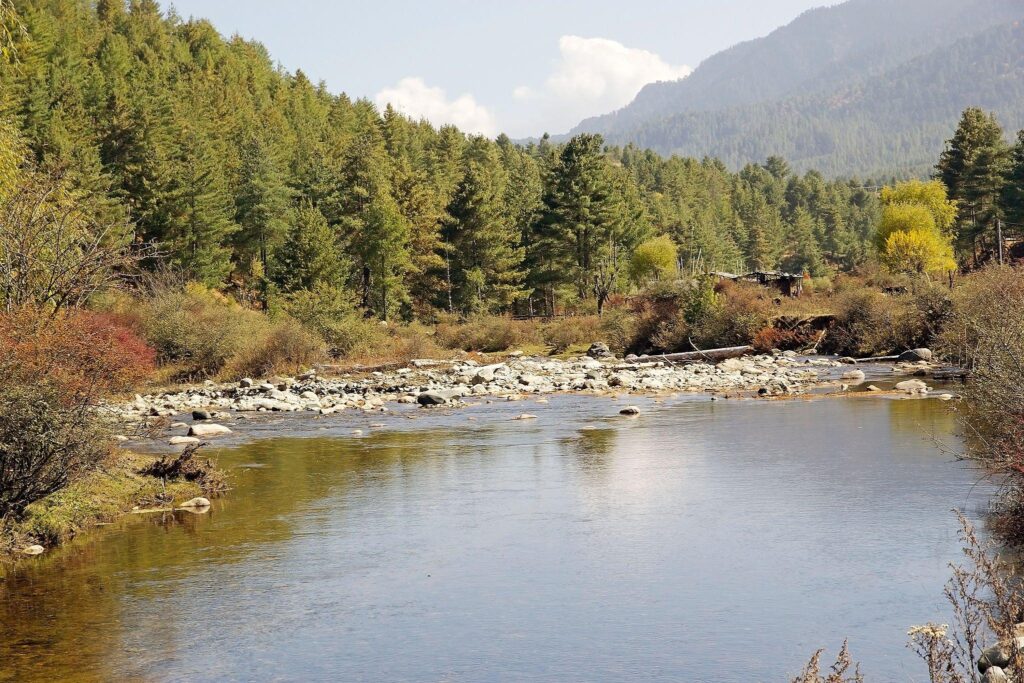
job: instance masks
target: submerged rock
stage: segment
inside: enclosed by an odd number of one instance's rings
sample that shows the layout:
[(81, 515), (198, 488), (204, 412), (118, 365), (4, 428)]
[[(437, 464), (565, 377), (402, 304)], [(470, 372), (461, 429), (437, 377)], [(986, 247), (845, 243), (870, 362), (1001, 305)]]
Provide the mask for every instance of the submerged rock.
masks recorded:
[(202, 497), (196, 497), (180, 504), (178, 507), (182, 509), (193, 509), (208, 508), (211, 504), (208, 498)]
[(636, 406), (628, 406), (623, 408), (619, 412), (619, 414), (624, 415), (631, 416), (635, 416), (640, 414), (640, 409)]
[(928, 390), (928, 386), (924, 381), (913, 379), (899, 382), (895, 386), (896, 391), (918, 392), (924, 392)]
[(858, 369), (854, 369), (843, 373), (840, 379), (857, 382), (866, 380), (866, 376), (863, 370)]

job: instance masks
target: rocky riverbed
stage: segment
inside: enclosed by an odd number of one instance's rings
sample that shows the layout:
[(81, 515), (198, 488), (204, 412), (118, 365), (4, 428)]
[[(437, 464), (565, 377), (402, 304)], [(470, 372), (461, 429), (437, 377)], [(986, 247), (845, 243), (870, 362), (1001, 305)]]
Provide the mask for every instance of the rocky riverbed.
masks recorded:
[[(106, 403), (100, 410), (118, 423), (142, 423), (155, 418), (168, 418), (190, 413), (195, 422), (188, 437), (177, 436), (178, 446), (219, 434), (222, 427), (204, 422), (231, 414), (304, 411), (317, 414), (331, 414), (346, 410), (387, 412), (389, 403), (451, 406), (472, 398), (514, 400), (532, 395), (562, 392), (637, 394), (647, 395), (678, 392), (697, 392), (713, 394), (746, 393), (763, 396), (796, 395), (826, 384), (861, 383), (866, 377), (861, 369), (844, 369), (842, 360), (784, 352), (727, 359), (718, 363), (674, 363), (653, 358), (623, 360), (612, 357), (579, 356), (565, 360), (547, 358), (512, 356), (499, 363), (485, 365), (474, 361), (414, 361), (407, 367), (387, 372), (326, 376), (310, 371), (295, 377), (279, 377), (262, 381), (247, 379), (228, 384), (206, 383), (157, 394), (137, 395), (132, 403)], [(924, 361), (893, 366), (897, 373), (925, 372), (931, 366)], [(919, 381), (908, 391), (925, 392), (928, 386)]]

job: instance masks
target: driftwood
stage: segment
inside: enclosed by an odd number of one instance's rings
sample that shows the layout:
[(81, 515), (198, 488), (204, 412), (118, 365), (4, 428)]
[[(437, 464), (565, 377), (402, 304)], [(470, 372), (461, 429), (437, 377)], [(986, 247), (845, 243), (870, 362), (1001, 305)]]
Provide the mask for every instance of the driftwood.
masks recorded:
[(664, 361), (675, 362), (695, 362), (708, 361), (715, 362), (744, 356), (754, 352), (754, 348), (750, 346), (731, 347), (666, 354), (650, 356), (646, 355), (633, 359), (628, 359), (627, 362), (634, 363), (640, 363)]

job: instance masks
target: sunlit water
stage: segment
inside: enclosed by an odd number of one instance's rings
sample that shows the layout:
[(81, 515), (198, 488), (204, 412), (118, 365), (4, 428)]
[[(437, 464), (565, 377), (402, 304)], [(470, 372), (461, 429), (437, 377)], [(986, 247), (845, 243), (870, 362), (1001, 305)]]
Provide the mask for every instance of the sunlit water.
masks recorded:
[[(448, 414), (420, 410), (388, 417), (383, 428), (369, 429), (379, 419), (343, 415), (314, 422), (283, 419), (262, 428), (305, 435), (261, 440), (214, 453), (233, 474), (234, 490), (206, 515), (136, 516), (31, 562), (0, 585), (0, 680), (293, 681), (785, 681), (818, 647), (837, 648), (846, 637), (870, 681), (921, 681), (925, 671), (905, 645), (908, 626), (949, 617), (941, 595), (949, 562), (959, 558), (954, 505), (976, 514), (986, 503), (990, 488), (938, 443), (957, 448), (947, 404), (932, 400), (707, 401), (643, 402), (640, 418), (618, 417), (618, 402), (563, 396), (543, 405), (528, 402), (472, 407)], [(540, 416), (531, 422), (509, 419), (524, 410)]]

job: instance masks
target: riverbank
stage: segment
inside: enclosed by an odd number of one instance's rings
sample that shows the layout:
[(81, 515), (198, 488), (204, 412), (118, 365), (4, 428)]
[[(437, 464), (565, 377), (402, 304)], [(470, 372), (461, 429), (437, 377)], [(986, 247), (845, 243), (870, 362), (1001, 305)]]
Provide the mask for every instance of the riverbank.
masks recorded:
[[(162, 392), (136, 396), (130, 403), (105, 403), (99, 411), (114, 423), (135, 429), (188, 415), (200, 423), (226, 416), (270, 412), (304, 412), (327, 415), (347, 410), (387, 412), (389, 404), (457, 405), (468, 400), (510, 400), (555, 393), (611, 394), (644, 396), (671, 393), (702, 393), (714, 396), (747, 393), (763, 396), (797, 395), (829, 386), (858, 385), (873, 377), (928, 376), (938, 367), (925, 360), (884, 365), (874, 364), (865, 369), (853, 365), (851, 360), (799, 355), (787, 352), (731, 358), (718, 363), (674, 363), (653, 357), (627, 360), (585, 356), (560, 359), (511, 355), (489, 365), (475, 361), (413, 360), (407, 367), (363, 373), (321, 374), (313, 370), (297, 376), (178, 387)], [(176, 446), (218, 435), (215, 428), (206, 424), (189, 428), (190, 434), (174, 433)], [(190, 426), (179, 420), (164, 427), (180, 429)], [(925, 383), (914, 384), (913, 391), (927, 391)]]
[(30, 505), (19, 520), (0, 524), (0, 580), (15, 560), (36, 555), (63, 544), (85, 531), (113, 522), (121, 516), (134, 512), (144, 513), (156, 509), (185, 509), (202, 513), (202, 501), (223, 489), (223, 474), (210, 463), (203, 461), (196, 462), (195, 471), (202, 476), (186, 477), (161, 477), (150, 471), (154, 464), (162, 461), (158, 456), (119, 449), (112, 453), (103, 465), (65, 488)]

